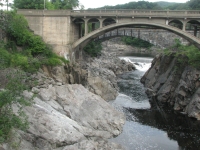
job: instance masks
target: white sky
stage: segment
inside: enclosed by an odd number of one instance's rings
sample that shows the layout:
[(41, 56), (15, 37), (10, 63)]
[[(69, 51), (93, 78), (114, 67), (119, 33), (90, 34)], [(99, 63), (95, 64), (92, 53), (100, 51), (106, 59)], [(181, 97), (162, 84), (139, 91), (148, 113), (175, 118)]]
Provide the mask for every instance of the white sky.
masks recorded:
[[(101, 7), (107, 5), (114, 6), (118, 4), (124, 4), (130, 2), (136, 2), (139, 0), (79, 0), (80, 3), (85, 6), (85, 9), (90, 8), (94, 8)], [(190, 0), (143, 0), (145, 1), (154, 2), (159, 1), (174, 2), (180, 3), (184, 3)]]

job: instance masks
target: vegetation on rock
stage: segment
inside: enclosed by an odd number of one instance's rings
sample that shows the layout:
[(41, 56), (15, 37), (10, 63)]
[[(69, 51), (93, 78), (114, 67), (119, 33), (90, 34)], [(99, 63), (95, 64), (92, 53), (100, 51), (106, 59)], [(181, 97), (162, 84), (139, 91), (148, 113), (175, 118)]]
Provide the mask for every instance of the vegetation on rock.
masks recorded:
[(169, 55), (173, 53), (175, 53), (175, 57), (177, 57), (179, 61), (179, 62), (183, 62), (188, 61), (188, 64), (198, 69), (200, 69), (200, 52), (198, 48), (193, 45), (182, 45), (180, 41), (180, 40), (177, 39), (175, 40), (176, 44), (174, 46), (169, 49), (165, 49), (164, 52), (164, 54)]
[(0, 21), (1, 27), (1, 29), (5, 32), (7, 40), (6, 42), (2, 40), (1, 42), (0, 49), (0, 61), (2, 66), (9, 67), (18, 67), (22, 69), (27, 72), (32, 72), (36, 71), (43, 65), (49, 65), (53, 66), (62, 64), (62, 62), (67, 63), (68, 61), (61, 57), (60, 57), (53, 53), (51, 47), (44, 42), (40, 36), (34, 35), (34, 33), (30, 31), (28, 27), (28, 23), (22, 15), (19, 15), (14, 12), (7, 12), (1, 23)]
[(87, 54), (93, 57), (98, 57), (96, 56), (100, 55), (102, 48), (101, 43), (99, 42), (92, 41), (86, 45), (83, 49)]
[(150, 43), (141, 39), (133, 37), (124, 36), (123, 38), (122, 36), (122, 40), (125, 44), (137, 47), (142, 48), (149, 48), (154, 45)]
[(10, 133), (13, 128), (24, 130), (28, 128), (27, 116), (23, 112), (23, 107), (31, 104), (31, 99), (25, 98), (23, 96), (23, 91), (29, 89), (28, 85), (27, 72), (35, 72), (43, 65), (47, 65), (52, 66), (59, 65), (63, 63), (69, 63), (65, 59), (54, 54), (50, 46), (45, 43), (42, 38), (36, 35), (28, 28), (28, 24), (24, 17), (13, 12), (6, 12), (1, 11), (0, 16), (1, 19), (0, 24), (1, 34), (3, 37), (0, 42), (0, 143), (4, 142), (10, 138)]
[[(1, 83), (1, 87), (5, 88), (0, 90), (0, 143), (4, 142), (13, 136), (10, 135), (10, 133), (13, 128), (18, 129), (25, 130), (28, 128), (28, 124), (27, 117), (23, 111), (23, 107), (31, 105), (32, 101), (30, 100), (33, 98), (28, 99), (28, 98), (25, 99), (22, 94), (24, 90), (28, 89), (27, 85), (28, 84), (24, 82), (27, 78), (26, 73), (20, 70), (16, 69), (6, 68), (6, 69), (1, 66), (0, 71), (1, 82), (3, 80)], [(4, 86), (3, 84), (4, 81)]]

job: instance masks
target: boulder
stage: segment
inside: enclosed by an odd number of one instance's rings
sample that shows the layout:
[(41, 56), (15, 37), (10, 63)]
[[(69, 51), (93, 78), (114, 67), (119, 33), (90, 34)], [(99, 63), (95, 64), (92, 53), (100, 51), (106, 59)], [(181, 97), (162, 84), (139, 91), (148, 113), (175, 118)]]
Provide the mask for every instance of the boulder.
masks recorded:
[[(5, 150), (9, 150), (12, 149), (13, 142), (18, 145), (18, 149), (23, 150), (32, 150), (37, 149), (52, 150), (57, 149), (55, 150), (76, 149), (76, 150), (83, 149), (104, 149), (123, 149), (118, 144), (110, 143), (106, 139), (119, 135), (122, 131), (123, 124), (125, 123), (125, 116), (121, 113), (117, 111), (110, 105), (104, 100), (100, 97), (90, 92), (85, 88), (81, 85), (77, 84), (71, 85), (67, 84), (67, 85), (56, 86), (56, 85), (45, 88), (41, 88), (36, 98), (34, 98), (32, 106), (28, 106), (24, 108), (24, 110), (28, 117), (29, 124), (29, 129), (25, 132), (19, 130), (13, 135), (13, 139), (11, 143), (7, 143), (2, 146)], [(24, 97), (29, 98), (33, 96), (32, 92), (24, 91)], [(15, 104), (13, 107), (17, 113), (17, 107)]]

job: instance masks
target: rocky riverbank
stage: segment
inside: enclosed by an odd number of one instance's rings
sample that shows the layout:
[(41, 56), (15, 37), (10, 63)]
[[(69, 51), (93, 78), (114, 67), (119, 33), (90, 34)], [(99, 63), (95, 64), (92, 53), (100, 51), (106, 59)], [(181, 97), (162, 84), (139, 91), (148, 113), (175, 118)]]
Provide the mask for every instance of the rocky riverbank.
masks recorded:
[[(29, 128), (26, 132), (20, 131), (13, 131), (12, 140), (8, 143), (1, 146), (1, 149), (12, 150), (10, 149), (31, 150), (39, 149), (46, 150), (63, 150), (94, 149), (123, 149), (120, 145), (106, 141), (107, 139), (118, 135), (122, 132), (122, 128), (125, 121), (124, 115), (113, 108), (104, 100), (100, 97), (88, 91), (86, 88), (79, 84), (63, 84), (54, 80), (53, 78), (46, 76), (44, 72), (41, 71), (36, 74), (30, 76), (33, 81), (38, 81), (38, 85), (32, 88), (30, 92), (24, 90), (24, 97), (30, 97), (34, 94), (37, 94), (33, 101), (34, 101), (33, 105), (23, 109), (28, 116)], [(17, 110), (17, 107), (13, 107)]]
[[(117, 79), (115, 75), (135, 69), (134, 65), (116, 57), (115, 53), (110, 52), (104, 49), (100, 57), (96, 58), (91, 58), (84, 54), (84, 61), (74, 64), (69, 64), (64, 66), (50, 67), (43, 66), (36, 74), (27, 74), (32, 81), (37, 82), (37, 86), (33, 86), (31, 91), (25, 91), (24, 96), (28, 98), (35, 94), (33, 106), (25, 107), (24, 111), (28, 116), (29, 128), (26, 132), (18, 130), (13, 130), (12, 140), (0, 146), (1, 149), (10, 150), (14, 149), (27, 150), (25, 149), (32, 150), (38, 149), (49, 150), (63, 150), (94, 149), (119, 150), (123, 149), (120, 145), (107, 141), (107, 139), (117, 136), (122, 132), (123, 125), (125, 122), (125, 117), (123, 113), (117, 111), (105, 101), (115, 99), (118, 94)], [(13, 107), (17, 112), (17, 106)]]
[(181, 62), (177, 60), (177, 59), (173, 54), (169, 56), (165, 55), (157, 55), (152, 62), (151, 68), (148, 70), (142, 78), (141, 81), (147, 89), (146, 91), (147, 95), (151, 98), (154, 97), (158, 104), (162, 105), (163, 104), (169, 104), (175, 110), (181, 111), (182, 112), (186, 114), (190, 117), (193, 117), (199, 120), (200, 120), (200, 104), (199, 106), (200, 94), (200, 71), (188, 65), (186, 61)]

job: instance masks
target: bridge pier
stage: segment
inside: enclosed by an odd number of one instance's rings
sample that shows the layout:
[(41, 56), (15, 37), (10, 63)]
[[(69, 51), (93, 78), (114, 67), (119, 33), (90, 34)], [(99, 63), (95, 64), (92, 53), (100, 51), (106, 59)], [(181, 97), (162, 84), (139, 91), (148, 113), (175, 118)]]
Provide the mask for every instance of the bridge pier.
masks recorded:
[(88, 19), (84, 19), (85, 23), (85, 34), (83, 35), (87, 35), (88, 33)]
[(186, 22), (184, 20), (182, 30), (185, 31), (186, 29)]
[(92, 31), (96, 30), (95, 29), (95, 23), (92, 23)]
[(197, 26), (195, 24), (194, 29), (194, 36), (197, 37)]
[(99, 18), (101, 19), (98, 19), (100, 23), (100, 28), (104, 27), (103, 26), (103, 19)]

